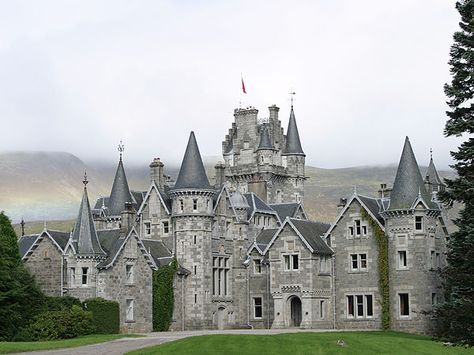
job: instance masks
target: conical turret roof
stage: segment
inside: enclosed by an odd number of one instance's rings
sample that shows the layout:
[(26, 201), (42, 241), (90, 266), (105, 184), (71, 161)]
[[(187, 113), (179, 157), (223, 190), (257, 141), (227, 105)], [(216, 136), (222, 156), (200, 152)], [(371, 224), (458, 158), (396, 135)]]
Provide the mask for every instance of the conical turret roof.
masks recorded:
[(410, 209), (412, 208), (414, 203), (418, 197), (422, 198), (429, 208), (436, 208), (432, 203), (429, 195), (425, 188), (424, 182), (422, 177), (414, 154), (408, 137), (406, 137), (396, 176), (390, 198), (389, 210)]
[(429, 165), (425, 176), (426, 180), (427, 181), (432, 184), (439, 185), (444, 185), (444, 184), (438, 173), (433, 161), (433, 159), (431, 156)]
[(286, 138), (286, 145), (284, 153), (286, 155), (305, 155), (302, 148), (299, 135), (295, 117), (293, 108), (292, 104), (291, 108), (289, 121)]
[(269, 135), (268, 128), (265, 126), (263, 126), (260, 131), (260, 141), (257, 150), (264, 149), (272, 149), (274, 148)]
[(210, 189), (211, 187), (209, 183), (198, 147), (194, 132), (191, 132), (190, 135), (185, 153), (174, 189)]
[(89, 202), (86, 185), (87, 185), (87, 179), (85, 176), (84, 183), (84, 190), (79, 212), (72, 235), (72, 239), (75, 245), (77, 254), (86, 255), (93, 255), (100, 256), (106, 254), (100, 245), (94, 224)]
[(116, 172), (108, 204), (109, 214), (113, 216), (118, 216), (125, 208), (125, 203), (128, 202), (133, 203), (134, 200), (130, 191), (125, 172), (121, 156), (119, 162)]

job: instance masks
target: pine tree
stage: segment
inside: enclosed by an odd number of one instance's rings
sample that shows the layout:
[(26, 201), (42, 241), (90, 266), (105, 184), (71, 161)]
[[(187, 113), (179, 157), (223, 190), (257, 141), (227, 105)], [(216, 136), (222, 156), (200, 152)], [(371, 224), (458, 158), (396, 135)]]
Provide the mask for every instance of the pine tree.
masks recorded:
[(44, 298), (42, 293), (32, 277), (24, 266), (20, 256), (18, 243), (16, 235), (9, 219), (3, 212), (0, 212), (0, 339), (7, 340), (11, 340), (19, 330), (27, 325), (34, 315), (35, 315), (41, 310)]
[(462, 143), (456, 152), (450, 152), (455, 161), (453, 167), (457, 174), (457, 178), (446, 180), (447, 191), (440, 196), (446, 204), (451, 205), (456, 201), (464, 205), (459, 216), (455, 221), (458, 230), (449, 237), (447, 259), (448, 265), (443, 272), (446, 290), (446, 302), (438, 309), (437, 314), (439, 322), (439, 335), (443, 338), (458, 343), (474, 345), (474, 163), (474, 138), (468, 136), (474, 134), (474, 0), (465, 0), (456, 2), (456, 8), (461, 15), (460, 30), (454, 34), (454, 41), (450, 53), (451, 57), (449, 63), (451, 67), (452, 80), (450, 84), (445, 84), (445, 93), (449, 99), (447, 103), (450, 109), (447, 113), (449, 118), (446, 124), (444, 132), (446, 136), (466, 136), (467, 140)]

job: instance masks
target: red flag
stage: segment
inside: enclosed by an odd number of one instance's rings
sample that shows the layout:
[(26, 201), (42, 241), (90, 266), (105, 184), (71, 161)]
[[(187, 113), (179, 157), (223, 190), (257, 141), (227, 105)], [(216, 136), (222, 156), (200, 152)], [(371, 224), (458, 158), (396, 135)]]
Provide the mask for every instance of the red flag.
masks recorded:
[(242, 90), (244, 94), (246, 94), (246, 90), (244, 82), (242, 77), (241, 76)]

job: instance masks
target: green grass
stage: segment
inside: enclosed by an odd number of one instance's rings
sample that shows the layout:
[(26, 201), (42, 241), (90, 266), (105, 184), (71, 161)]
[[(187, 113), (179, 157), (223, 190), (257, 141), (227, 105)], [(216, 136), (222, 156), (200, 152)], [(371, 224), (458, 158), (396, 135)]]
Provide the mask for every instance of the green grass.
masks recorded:
[(0, 342), (0, 354), (20, 352), (43, 350), (48, 350), (64, 348), (69, 348), (105, 342), (126, 337), (138, 337), (141, 335), (129, 334), (111, 334), (107, 335), (92, 335), (74, 338), (73, 339), (49, 341), (33, 342)]
[[(428, 337), (392, 332), (367, 332), (305, 333), (298, 333), (271, 335), (213, 335), (192, 337), (168, 343), (131, 352), (127, 354), (186, 354), (201, 355), (224, 354), (228, 355), (237, 354), (249, 355), (253, 354), (264, 355), (288, 354), (292, 355), (305, 354), (412, 354), (474, 354), (474, 349), (444, 347), (441, 343), (433, 341)], [(343, 340), (347, 346), (342, 347), (335, 344), (339, 339)]]

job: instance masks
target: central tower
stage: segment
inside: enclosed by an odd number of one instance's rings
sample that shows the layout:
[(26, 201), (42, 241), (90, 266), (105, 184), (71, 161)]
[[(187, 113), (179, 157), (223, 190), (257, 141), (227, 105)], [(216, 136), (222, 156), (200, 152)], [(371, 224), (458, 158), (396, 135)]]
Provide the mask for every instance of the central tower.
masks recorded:
[(287, 132), (286, 136), (278, 116), (280, 108), (272, 104), (269, 108), (269, 117), (258, 118), (258, 110), (252, 107), (234, 110), (234, 121), (222, 144), (223, 154), (225, 165), (225, 177), (232, 187), (242, 192), (254, 192), (266, 202), (272, 204), (276, 203), (303, 202), (305, 174), (305, 155), (301, 146), (293, 105), (291, 107)]

